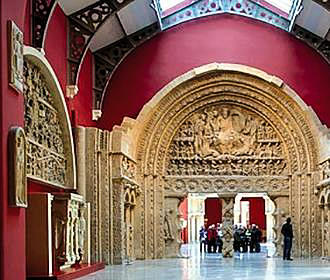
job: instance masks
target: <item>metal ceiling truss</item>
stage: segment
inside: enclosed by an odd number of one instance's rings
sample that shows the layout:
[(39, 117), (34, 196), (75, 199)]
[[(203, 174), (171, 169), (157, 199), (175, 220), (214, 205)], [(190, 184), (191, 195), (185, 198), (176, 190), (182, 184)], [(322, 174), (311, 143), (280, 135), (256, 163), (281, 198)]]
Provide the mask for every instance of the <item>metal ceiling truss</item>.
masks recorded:
[(287, 18), (265, 7), (254, 0), (198, 0), (191, 3), (191, 4), (172, 13), (167, 15), (163, 15), (159, 0), (154, 0), (153, 7), (155, 8), (162, 31), (178, 24), (198, 18), (216, 14), (229, 13), (253, 18), (270, 24), (290, 32), (296, 17), (300, 12), (302, 8), (301, 4), (302, 0), (294, 0), (294, 2), (290, 12)]
[(88, 49), (93, 36), (110, 15), (117, 12), (134, 0), (100, 0), (95, 3), (68, 16), (68, 85), (77, 85), (80, 68), (85, 55)]
[(94, 89), (93, 106), (94, 110), (101, 110), (102, 106), (103, 99), (107, 85), (107, 84), (117, 67), (125, 57), (137, 47), (160, 32), (160, 29), (158, 23), (154, 23), (130, 35), (128, 35), (116, 42), (106, 47), (99, 50), (94, 53)]
[(296, 37), (300, 39), (316, 50), (319, 53), (323, 56), (326, 61), (330, 64), (330, 42), (326, 39), (322, 38), (307, 30), (295, 24), (291, 33)]
[(45, 37), (47, 32), (48, 25), (54, 10), (58, 2), (58, 0), (31, 0), (31, 6), (32, 22), (31, 20), (32, 28), (32, 44), (34, 47), (42, 49), (44, 46)]

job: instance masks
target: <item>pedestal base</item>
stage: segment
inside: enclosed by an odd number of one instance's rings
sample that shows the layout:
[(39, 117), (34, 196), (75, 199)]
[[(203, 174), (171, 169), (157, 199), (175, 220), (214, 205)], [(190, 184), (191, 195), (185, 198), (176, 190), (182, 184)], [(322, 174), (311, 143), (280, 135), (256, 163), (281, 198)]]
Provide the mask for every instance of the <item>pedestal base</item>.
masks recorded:
[(54, 273), (56, 274), (52, 276), (39, 276), (27, 277), (28, 280), (39, 280), (43, 279), (52, 280), (69, 280), (78, 278), (94, 272), (105, 268), (105, 266), (103, 262), (99, 262), (101, 263), (97, 263), (88, 265), (89, 264), (83, 264), (79, 266), (81, 267), (76, 267), (68, 268), (62, 271)]

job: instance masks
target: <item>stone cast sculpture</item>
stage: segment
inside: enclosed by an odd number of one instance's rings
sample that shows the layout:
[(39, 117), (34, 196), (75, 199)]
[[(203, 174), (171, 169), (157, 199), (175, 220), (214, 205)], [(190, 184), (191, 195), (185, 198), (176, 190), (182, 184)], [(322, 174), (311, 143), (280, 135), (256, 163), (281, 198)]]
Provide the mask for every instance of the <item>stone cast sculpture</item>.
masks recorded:
[(26, 141), (25, 134), (23, 128), (19, 127), (14, 127), (10, 129), (9, 138), (9, 205), (15, 207), (27, 207), (27, 190), (26, 167)]

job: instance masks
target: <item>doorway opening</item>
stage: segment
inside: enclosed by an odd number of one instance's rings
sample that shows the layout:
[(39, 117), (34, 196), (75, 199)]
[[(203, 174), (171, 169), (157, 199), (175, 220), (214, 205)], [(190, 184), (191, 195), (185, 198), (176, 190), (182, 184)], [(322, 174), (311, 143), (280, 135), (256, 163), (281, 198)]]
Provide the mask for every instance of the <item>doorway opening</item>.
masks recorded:
[[(256, 228), (260, 230), (260, 237), (257, 237), (258, 241), (267, 251), (268, 256), (272, 255), (275, 251), (273, 240), (275, 236), (274, 230), (275, 222), (273, 215), (275, 211), (275, 204), (266, 193), (238, 193), (235, 198), (234, 209), (234, 227), (240, 232), (245, 232), (241, 238), (247, 241), (240, 244), (244, 244), (248, 244), (250, 251), (255, 252), (260, 250), (259, 248), (251, 249), (251, 231)], [(247, 250), (246, 246), (240, 245), (240, 248), (235, 248), (240, 252), (244, 252)]]

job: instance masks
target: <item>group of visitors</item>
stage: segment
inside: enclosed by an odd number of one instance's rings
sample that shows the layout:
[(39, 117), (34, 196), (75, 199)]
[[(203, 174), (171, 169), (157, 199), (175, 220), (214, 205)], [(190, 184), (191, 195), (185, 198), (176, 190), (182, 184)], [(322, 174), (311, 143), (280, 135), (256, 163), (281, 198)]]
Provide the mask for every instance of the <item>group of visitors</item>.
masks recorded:
[(200, 252), (204, 252), (211, 253), (222, 253), (222, 248), (223, 244), (222, 237), (221, 224), (217, 223), (216, 227), (214, 224), (210, 225), (207, 229), (204, 227), (201, 228), (200, 233)]
[(260, 251), (260, 244), (262, 237), (262, 233), (258, 226), (259, 225), (249, 225), (245, 227), (241, 225), (239, 226), (235, 225), (233, 231), (234, 245), (233, 243), (234, 251), (236, 252), (240, 252), (244, 253), (248, 252), (248, 247), (250, 253), (259, 253)]
[[(260, 253), (260, 243), (262, 239), (262, 233), (258, 226), (258, 225), (247, 226), (247, 227), (235, 225), (233, 228), (233, 234), (234, 242), (233, 246), (235, 252), (241, 252), (243, 253), (248, 252), (248, 247), (250, 253)], [(223, 233), (221, 229), (221, 224), (217, 222), (217, 225), (212, 224), (206, 229), (205, 227), (201, 227), (200, 232), (200, 252), (217, 253), (222, 253), (223, 242), (222, 239)], [(291, 218), (287, 218), (286, 223), (282, 227), (281, 232), (284, 238), (284, 245), (283, 260), (292, 260), (291, 255), (292, 244), (293, 236), (293, 231), (291, 222)]]
[[(250, 252), (260, 252), (260, 244), (262, 236), (262, 233), (257, 225), (248, 226), (248, 227), (239, 226), (235, 225), (233, 228), (233, 234), (234, 242), (233, 246), (235, 252), (248, 252), (248, 247), (250, 248)], [(222, 251), (223, 243), (222, 239), (223, 235), (221, 228), (221, 224), (217, 222), (217, 225), (212, 224), (206, 229), (205, 227), (201, 227), (200, 232), (200, 252), (215, 253), (221, 253)]]

